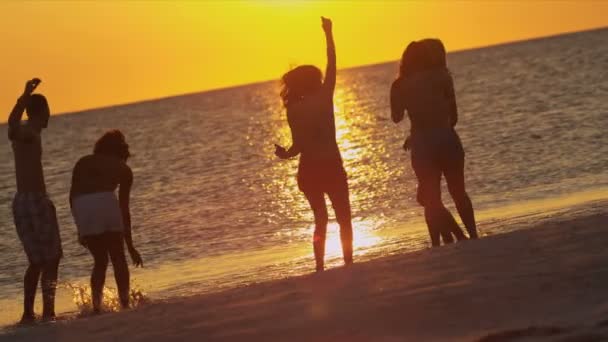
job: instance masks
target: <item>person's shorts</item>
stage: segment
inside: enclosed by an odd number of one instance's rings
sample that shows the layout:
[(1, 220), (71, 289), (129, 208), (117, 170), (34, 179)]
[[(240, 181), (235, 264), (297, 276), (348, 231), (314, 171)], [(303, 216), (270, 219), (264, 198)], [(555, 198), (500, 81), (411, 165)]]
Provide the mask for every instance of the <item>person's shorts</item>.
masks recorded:
[(73, 198), (72, 203), (72, 213), (80, 238), (88, 236), (99, 235), (108, 232), (122, 232), (124, 229), (124, 223), (118, 200), (113, 192), (99, 192), (87, 194), (79, 195)]
[(427, 132), (423, 134), (413, 135), (410, 140), (411, 154), (411, 165), (414, 170), (418, 180), (417, 200), (422, 205), (431, 198), (439, 199), (441, 195), (440, 192), (441, 177), (446, 174), (450, 175), (458, 172), (462, 172), (465, 154), (460, 139), (455, 131), (451, 129), (440, 129), (435, 131)]
[(305, 193), (328, 193), (347, 186), (347, 175), (341, 163), (333, 163), (331, 164), (309, 165), (304, 166), (300, 165), (297, 178), (299, 190)]
[(17, 193), (14, 198), (12, 206), (14, 221), (17, 233), (30, 263), (40, 265), (58, 260), (62, 257), (63, 254), (60, 235), (55, 206), (45, 193)]

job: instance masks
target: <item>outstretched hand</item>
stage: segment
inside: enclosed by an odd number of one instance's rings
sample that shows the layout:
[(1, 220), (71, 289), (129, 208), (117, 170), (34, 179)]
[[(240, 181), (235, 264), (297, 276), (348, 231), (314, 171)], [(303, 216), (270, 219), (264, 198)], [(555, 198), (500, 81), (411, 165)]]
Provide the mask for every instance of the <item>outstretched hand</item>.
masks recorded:
[(325, 32), (328, 33), (332, 31), (332, 23), (331, 19), (325, 17), (321, 17), (322, 23), (322, 27)]
[(283, 147), (279, 145), (275, 144), (275, 155), (281, 159), (288, 159), (289, 157), (287, 150)]
[(23, 95), (28, 96), (32, 94), (37, 87), (41, 82), (42, 81), (38, 78), (34, 78), (32, 79), (27, 81), (25, 87)]
[(136, 268), (137, 267), (142, 267), (143, 269), (143, 260), (141, 256), (138, 251), (134, 248), (130, 248), (129, 251), (129, 253), (133, 262)]

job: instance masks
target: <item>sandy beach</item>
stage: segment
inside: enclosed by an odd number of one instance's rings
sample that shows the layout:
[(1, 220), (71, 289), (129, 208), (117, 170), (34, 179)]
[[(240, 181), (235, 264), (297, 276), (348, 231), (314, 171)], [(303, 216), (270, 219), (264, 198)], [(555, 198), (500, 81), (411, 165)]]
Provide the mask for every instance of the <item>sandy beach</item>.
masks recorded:
[(9, 328), (0, 337), (0, 341), (180, 341), (184, 340), (261, 341), (565, 341), (608, 341), (608, 267), (608, 214), (605, 210), (607, 202), (603, 201), (575, 215), (556, 215), (526, 229), (435, 249), (393, 256), (355, 265), (349, 268), (335, 268), (322, 273), (247, 286), (218, 293), (153, 303), (130, 311), (25, 328)]

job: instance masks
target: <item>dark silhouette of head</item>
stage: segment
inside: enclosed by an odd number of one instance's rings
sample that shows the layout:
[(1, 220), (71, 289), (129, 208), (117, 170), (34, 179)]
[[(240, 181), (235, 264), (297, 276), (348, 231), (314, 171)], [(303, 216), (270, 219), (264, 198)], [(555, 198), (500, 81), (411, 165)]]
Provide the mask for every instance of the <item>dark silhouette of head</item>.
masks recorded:
[(48, 126), (48, 122), (50, 115), (50, 109), (47, 101), (45, 97), (41, 94), (32, 94), (29, 98), (26, 107), (26, 112), (30, 123), (34, 123), (39, 124), (41, 128), (45, 128)]
[(420, 43), (425, 45), (430, 57), (430, 65), (434, 68), (447, 68), (447, 63), (446, 50), (444, 45), (441, 40), (432, 38), (428, 38), (430, 39), (425, 39), (420, 41)]
[(406, 48), (403, 53), (399, 69), (399, 78), (405, 78), (414, 74), (421, 71), (428, 69), (430, 66), (430, 58), (427, 46), (419, 41), (412, 41)]
[(94, 149), (94, 154), (98, 154), (103, 155), (116, 157), (122, 160), (126, 161), (130, 157), (129, 146), (126, 142), (125, 138), (122, 132), (118, 130), (112, 130), (105, 133), (96, 143)]
[(282, 78), (282, 89), (280, 95), (282, 99), (284, 106), (287, 107), (291, 104), (317, 91), (322, 86), (322, 73), (320, 69), (311, 65), (302, 65), (284, 74)]

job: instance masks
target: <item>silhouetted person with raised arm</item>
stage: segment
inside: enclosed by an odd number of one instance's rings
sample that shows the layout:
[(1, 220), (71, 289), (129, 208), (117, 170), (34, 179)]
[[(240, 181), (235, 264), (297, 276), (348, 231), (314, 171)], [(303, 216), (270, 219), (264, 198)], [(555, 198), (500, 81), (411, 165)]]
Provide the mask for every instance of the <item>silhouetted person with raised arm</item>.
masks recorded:
[[(43, 295), (43, 320), (53, 320), (55, 316), (54, 306), (58, 272), (58, 267), (62, 252), (61, 242), (55, 207), (47, 195), (42, 164), (42, 147), (41, 132), (47, 127), (50, 116), (50, 111), (46, 98), (40, 94), (32, 94), (40, 83), (40, 79), (35, 78), (26, 82), (24, 92), (18, 100), (8, 119), (8, 137), (11, 142), (14, 155), (17, 187), (17, 192), (13, 201), (12, 208), (15, 226), (29, 262), (24, 278), (24, 310), (21, 322), (26, 323), (35, 321), (34, 306), (37, 286), (40, 279)], [(21, 121), (24, 110), (27, 112), (28, 120), (24, 125)]]
[(452, 233), (460, 240), (466, 238), (450, 213), (444, 206), (441, 200), (441, 177), (445, 176), (451, 193), (471, 238), (478, 238), (476, 230), (472, 206), (464, 187), (464, 151), (459, 138), (454, 129), (458, 118), (452, 77), (448, 70), (443, 45), (439, 40), (427, 40), (409, 44), (403, 54), (398, 78), (393, 83), (391, 89), (391, 111), (393, 121), (398, 124), (403, 118), (406, 109), (411, 123), (411, 136), (406, 140), (405, 149), (411, 148), (411, 163), (418, 180), (418, 189), (417, 200), (424, 207), (426, 220), (433, 246), (440, 246), (440, 235), (447, 244), (453, 241)]
[[(119, 130), (106, 132), (95, 144), (94, 153), (81, 158), (76, 164), (73, 171), (70, 195), (70, 203), (73, 215), (78, 231), (80, 243), (89, 250), (94, 259), (94, 265), (91, 277), (92, 301), (94, 312), (98, 313), (101, 309), (103, 289), (109, 258), (112, 263), (121, 304), (123, 308), (129, 308), (130, 275), (124, 249), (125, 242), (134, 264), (138, 266), (143, 266), (142, 258), (133, 245), (131, 230), (131, 220), (129, 204), (130, 200), (130, 192), (133, 180), (133, 174), (126, 162), (130, 155), (129, 148), (124, 136)], [(118, 200), (114, 193), (118, 187)]]
[(345, 265), (352, 264), (353, 258), (351, 214), (347, 176), (343, 167), (341, 155), (336, 140), (336, 135), (333, 105), (333, 96), (336, 80), (336, 56), (332, 30), (332, 22), (326, 18), (322, 18), (322, 26), (326, 36), (328, 61), (324, 80), (322, 80), (322, 73), (317, 67), (309, 65), (300, 66), (288, 72), (282, 77), (283, 87), (281, 94), (282, 100), (287, 112), (287, 116), (292, 135), (292, 146), (287, 150), (277, 144), (275, 153), (279, 158), (286, 159), (300, 155), (297, 179), (299, 188), (305, 195), (314, 213), (315, 221), (315, 228), (313, 243), (317, 271), (322, 271), (324, 267), (325, 244), (328, 219), (328, 214), (325, 199), (325, 193), (330, 197), (339, 225)]

